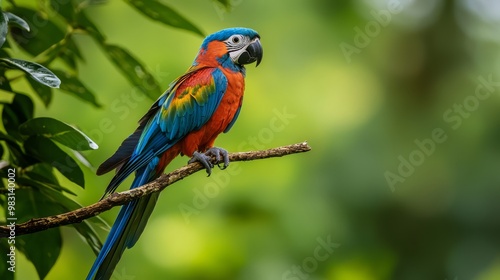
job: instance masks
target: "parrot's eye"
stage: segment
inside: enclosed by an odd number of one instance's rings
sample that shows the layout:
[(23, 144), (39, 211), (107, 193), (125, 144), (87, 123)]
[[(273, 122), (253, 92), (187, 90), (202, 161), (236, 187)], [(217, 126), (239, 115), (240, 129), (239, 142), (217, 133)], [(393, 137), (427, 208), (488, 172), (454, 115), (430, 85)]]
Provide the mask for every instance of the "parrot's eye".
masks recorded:
[(235, 48), (238, 47), (244, 42), (245, 38), (241, 35), (234, 35), (230, 37), (225, 41), (228, 46), (228, 47), (232, 48), (231, 47)]

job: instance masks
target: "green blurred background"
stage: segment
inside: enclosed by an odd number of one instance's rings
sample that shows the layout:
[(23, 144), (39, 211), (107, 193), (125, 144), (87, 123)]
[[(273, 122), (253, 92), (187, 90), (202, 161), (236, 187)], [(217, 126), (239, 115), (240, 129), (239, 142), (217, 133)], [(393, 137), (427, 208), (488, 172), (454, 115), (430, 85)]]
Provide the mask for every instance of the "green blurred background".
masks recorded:
[[(168, 188), (164, 191), (140, 241), (134, 248), (125, 252), (113, 279), (245, 280), (266, 279), (348, 279), (500, 279), (500, 95), (500, 51), (500, 4), (494, 0), (356, 1), (310, 0), (268, 1), (231, 0), (232, 9), (229, 13), (210, 0), (165, 1), (208, 33), (232, 26), (252, 27), (261, 34), (265, 57), (258, 68), (248, 67), (245, 103), (238, 121), (229, 134), (220, 136), (216, 144), (232, 151), (268, 148), (307, 140), (314, 150), (308, 153), (281, 158), (234, 164), (225, 171), (218, 170), (209, 178), (200, 172)], [(130, 134), (152, 101), (133, 88), (108, 61), (88, 36), (76, 36), (87, 62), (80, 65), (80, 78), (96, 93), (103, 108), (98, 110), (67, 95), (57, 95), (48, 110), (38, 103), (36, 115), (53, 117), (78, 126), (99, 144), (99, 150), (86, 153), (90, 162), (96, 166), (112, 154), (124, 138)], [(88, 8), (87, 13), (108, 37), (109, 42), (123, 45), (145, 63), (164, 88), (191, 64), (203, 38), (181, 30), (165, 27), (142, 16), (121, 1), (110, 1), (106, 4)], [(65, 228), (63, 251), (47, 279), (83, 279), (95, 258), (89, 247), (79, 239), (72, 228)], [(112, 175), (97, 177), (91, 170), (85, 170), (86, 189), (73, 188), (80, 203), (88, 205), (99, 199)], [(36, 279), (35, 268), (22, 257), (18, 258), (17, 279)], [(116, 216), (118, 208), (100, 215), (111, 224)], [(188, 158), (182, 157), (173, 162), (168, 171), (184, 165)], [(430, 140), (436, 129), (441, 132), (440, 143)], [(100, 230), (103, 241), (108, 232)], [(479, 87), (484, 95), (475, 96)], [(62, 176), (60, 181), (73, 185)], [(488, 87), (481, 80), (492, 81)]]

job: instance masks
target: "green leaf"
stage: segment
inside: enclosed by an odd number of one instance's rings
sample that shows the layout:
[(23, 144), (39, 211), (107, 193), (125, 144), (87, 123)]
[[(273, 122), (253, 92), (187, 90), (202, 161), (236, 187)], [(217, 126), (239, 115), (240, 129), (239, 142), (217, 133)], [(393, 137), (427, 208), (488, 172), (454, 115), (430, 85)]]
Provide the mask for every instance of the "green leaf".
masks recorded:
[(123, 75), (133, 84), (149, 97), (154, 100), (156, 100), (161, 92), (161, 88), (156, 80), (143, 65), (126, 50), (118, 46), (106, 44), (104, 46), (106, 52), (108, 56), (118, 69), (121, 70)]
[[(58, 191), (61, 192), (63, 191), (73, 195), (77, 195), (74, 192), (58, 184), (54, 184), (48, 183), (42, 181), (38, 181), (38, 180), (34, 178), (42, 178), (32, 172), (25, 174), (24, 175), (16, 178), (16, 181), (19, 186), (33, 187), (38, 189), (40, 190), (49, 189), (53, 189)], [(49, 172), (53, 172), (51, 167)], [(40, 163), (36, 164), (34, 165), (39, 165)]]
[(75, 19), (75, 13), (77, 10), (75, 6), (75, 1), (68, 1), (54, 0), (50, 0), (50, 5), (51, 9), (60, 15), (71, 25), (72, 25)]
[[(25, 178), (23, 173), (23, 176), (17, 178), (17, 181), (20, 186), (27, 186), (35, 188), (39, 192), (47, 199), (51, 202), (53, 210), (57, 214), (63, 212), (69, 212), (84, 207), (61, 192), (63, 191), (67, 192), (69, 191), (60, 186), (55, 186), (52, 184), (41, 183), (29, 178)], [(69, 225), (76, 229), (81, 237), (82, 237), (91, 248), (96, 255), (98, 254), (102, 245), (98, 236), (94, 229), (93, 230), (91, 219), (85, 220), (81, 223)], [(91, 218), (94, 222), (94, 223), (103, 225), (109, 227), (104, 220), (98, 217)], [(29, 175), (26, 172), (25, 175)]]
[(49, 70), (43, 66), (39, 64), (32, 62), (22, 60), (18, 59), (8, 58), (0, 58), (0, 60), (11, 66), (15, 67), (21, 70), (30, 75), (34, 79), (38, 82), (47, 86), (55, 88), (59, 87), (61, 82), (58, 77)]
[(46, 14), (32, 9), (16, 6), (11, 9), (10, 12), (24, 19), (31, 28), (32, 30), (29, 32), (22, 28), (14, 26), (11, 27), (11, 35), (14, 40), (19, 46), (30, 54), (36, 56), (43, 52), (61, 40), (65, 37), (65, 32), (62, 30), (46, 16)]
[(33, 79), (29, 78), (26, 77), (26, 79), (35, 93), (37, 94), (45, 106), (46, 108), (51, 103), (52, 97), (53, 96), (52, 89), (43, 85), (39, 83)]
[(84, 59), (78, 46), (75, 42), (72, 37), (68, 37), (65, 41), (66, 42), (65, 46), (66, 46), (65, 52), (70, 52), (76, 56), (78, 58), (83, 61), (84, 61)]
[(77, 66), (77, 61), (75, 55), (70, 52), (66, 52), (68, 51), (61, 53), (59, 57), (66, 63), (66, 65), (72, 69), (76, 70), (78, 65)]
[(5, 14), (0, 10), (0, 47), (2, 47), (6, 40), (6, 38), (8, 30), (8, 20)]
[[(27, 259), (31, 261), (35, 267), (40, 279), (44, 279), (55, 263), (60, 253), (62, 245), (61, 233), (59, 227), (32, 234), (24, 235), (16, 237), (16, 248), (25, 255)], [(16, 215), (19, 222), (23, 222), (33, 218), (40, 217), (50, 216), (58, 213), (60, 207), (49, 199), (43, 193), (31, 188), (24, 188), (16, 190)]]
[[(102, 247), (102, 244), (97, 234), (93, 228), (88, 220), (85, 220), (81, 223), (72, 224), (71, 226), (75, 228), (81, 236), (91, 248), (93, 252), (97, 255)], [(60, 192), (49, 188), (46, 188), (41, 191), (47, 196), (51, 198), (54, 202), (59, 204), (63, 208), (65, 212), (68, 212), (77, 209), (82, 208), (83, 206), (71, 199), (64, 195)]]
[(0, 49), (1, 57), (10, 57), (10, 55), (8, 55), (4, 50), (2, 50), (6, 48), (10, 48), (10, 46), (9, 41), (6, 40), (3, 45), (2, 48), (4, 48), (2, 49)]
[(8, 143), (14, 143), (15, 145), (16, 141), (12, 136), (6, 134), (1, 131), (0, 132), (0, 140), (3, 141), (7, 142)]
[(65, 123), (55, 119), (46, 117), (37, 118), (31, 119), (19, 126), (19, 131), (22, 135), (29, 136), (39, 135), (56, 141), (74, 150), (81, 151), (99, 148), (97, 144), (81, 131)]
[(101, 5), (105, 4), (109, 2), (109, 0), (88, 0), (86, 1), (85, 2), (86, 6)]
[(130, 5), (146, 16), (152, 19), (173, 27), (184, 29), (195, 33), (199, 35), (204, 36), (203, 32), (195, 25), (168, 6), (157, 0), (126, 0)]
[[(13, 92), (12, 87), (11, 89), (10, 83), (6, 76), (5, 75), (5, 69), (1, 69), (0, 67), (0, 89), (11, 92)], [(0, 52), (2, 51), (0, 48)], [(3, 55), (2, 53), (1, 55)]]
[(39, 163), (25, 169), (24, 172), (29, 178), (45, 183), (58, 185), (60, 183), (59, 182), (57, 178), (53, 173), (53, 169), (51, 165), (47, 163)]
[(25, 235), (16, 238), (19, 250), (26, 256), (26, 258), (32, 262), (40, 279), (44, 279), (56, 262), (61, 250), (62, 244), (62, 239), (60, 231), (58, 228), (52, 228), (38, 233)]
[(71, 69), (76, 70), (72, 72), (76, 72), (77, 68), (77, 59), (84, 61), (84, 60), (80, 51), (80, 50), (72, 38), (73, 37), (67, 37), (64, 41), (64, 46), (61, 51), (59, 56)]
[(77, 26), (74, 28), (80, 28), (84, 30), (89, 33), (89, 35), (95, 39), (98, 43), (103, 43), (106, 41), (106, 37), (101, 33), (97, 27), (86, 15), (83, 11), (77, 14)]
[(94, 167), (86, 157), (81, 153), (77, 151), (73, 150), (73, 153), (76, 159), (82, 164), (90, 169), (94, 169)]
[(48, 49), (40, 56), (39, 61), (43, 64), (48, 65), (57, 58), (61, 58), (71, 69), (75, 70), (77, 69), (76, 60), (77, 59), (83, 60), (82, 54), (72, 38), (73, 37), (68, 37), (64, 39), (53, 45)]
[(53, 166), (47, 163), (43, 162), (34, 164), (23, 169), (23, 177), (19, 177), (17, 180), (18, 184), (23, 184), (41, 189), (51, 188), (52, 189), (61, 192), (65, 192), (72, 195), (78, 195), (70, 189), (60, 185), (57, 179), (53, 173)]
[(95, 95), (75, 76), (63, 71), (58, 70), (54, 70), (55, 74), (61, 79), (61, 84), (60, 89), (67, 92), (73, 96), (90, 103), (96, 107), (102, 107), (97, 101)]
[(84, 176), (82, 171), (74, 159), (67, 154), (49, 139), (39, 135), (35, 135), (28, 138), (24, 143), (24, 148), (27, 153), (41, 161), (52, 165), (67, 178), (83, 188), (84, 186)]
[(9, 135), (18, 140), (22, 140), (18, 131), (20, 125), (28, 120), (33, 118), (33, 114), (34, 106), (32, 100), (28, 96), (21, 94), (16, 94), (13, 99), (12, 103), (4, 105), (2, 113), (2, 119), (5, 130)]
[(5, 12), (4, 15), (6, 16), (9, 23), (13, 23), (20, 27), (29, 32), (30, 30), (30, 28), (27, 22), (23, 19), (9, 12)]
[(77, 230), (80, 235), (86, 242), (89, 245), (96, 256), (98, 255), (102, 247), (102, 244), (97, 233), (96, 232), (89, 221), (86, 220), (81, 223), (73, 224), (72, 226)]
[(231, 5), (229, 0), (213, 0), (216, 2), (220, 3), (224, 8), (228, 9), (232, 6)]
[(37, 162), (36, 161), (30, 157), (24, 154), (21, 148), (13, 137), (5, 134), (0, 131), (0, 140), (5, 141), (7, 147), (9, 151), (9, 160), (11, 164), (16, 166), (25, 167), (33, 164)]

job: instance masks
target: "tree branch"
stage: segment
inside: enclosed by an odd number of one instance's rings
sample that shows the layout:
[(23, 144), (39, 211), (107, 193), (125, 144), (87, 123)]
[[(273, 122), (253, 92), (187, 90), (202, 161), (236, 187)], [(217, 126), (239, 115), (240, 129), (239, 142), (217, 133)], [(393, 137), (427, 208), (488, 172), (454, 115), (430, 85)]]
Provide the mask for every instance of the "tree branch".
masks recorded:
[[(84, 220), (95, 216), (116, 206), (124, 204), (138, 198), (152, 193), (161, 191), (170, 185), (187, 177), (204, 168), (200, 163), (196, 162), (180, 168), (167, 174), (162, 175), (154, 181), (137, 188), (117, 193), (112, 194), (94, 204), (69, 212), (53, 216), (41, 218), (36, 218), (20, 224), (15, 224), (15, 232), (16, 236), (33, 233), (56, 227), (82, 222)], [(229, 158), (231, 162), (256, 160), (274, 157), (280, 157), (292, 154), (310, 151), (310, 146), (305, 142), (295, 144), (266, 150), (246, 152), (238, 152), (229, 154)], [(8, 237), (11, 230), (8, 226), (0, 226), (0, 237)], [(220, 163), (213, 159), (214, 164)]]

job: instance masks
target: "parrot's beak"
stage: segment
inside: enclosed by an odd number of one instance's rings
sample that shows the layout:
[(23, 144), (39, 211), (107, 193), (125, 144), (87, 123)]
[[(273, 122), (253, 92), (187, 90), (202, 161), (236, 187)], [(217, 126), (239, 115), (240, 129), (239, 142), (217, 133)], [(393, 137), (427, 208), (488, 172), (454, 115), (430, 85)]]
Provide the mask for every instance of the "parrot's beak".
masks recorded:
[(263, 51), (262, 46), (258, 37), (257, 37), (251, 41), (240, 53), (236, 60), (237, 63), (241, 65), (248, 64), (255, 62), (257, 67), (260, 63), (262, 59), (263, 55)]

